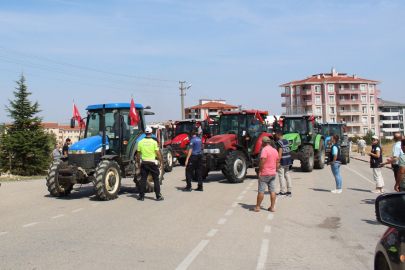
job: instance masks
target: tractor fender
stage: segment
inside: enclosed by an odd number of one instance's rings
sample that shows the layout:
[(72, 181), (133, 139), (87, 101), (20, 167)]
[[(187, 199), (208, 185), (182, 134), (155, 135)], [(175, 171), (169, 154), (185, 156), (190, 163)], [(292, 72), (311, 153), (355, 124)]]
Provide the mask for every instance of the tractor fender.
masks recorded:
[(316, 137), (315, 142), (314, 149), (317, 150), (319, 149), (319, 144), (321, 139), (323, 139), (325, 138), (321, 135), (319, 133)]
[(262, 143), (263, 136), (264, 137), (269, 137), (274, 141), (273, 135), (270, 133), (262, 133), (256, 142), (254, 153), (255, 155), (259, 154), (261, 149)]
[(116, 155), (105, 155), (100, 158), (100, 162), (102, 160), (113, 160), (117, 162), (119, 164), (121, 172), (121, 176), (124, 177), (125, 177), (125, 173), (124, 166), (122, 160), (122, 158), (120, 156)]

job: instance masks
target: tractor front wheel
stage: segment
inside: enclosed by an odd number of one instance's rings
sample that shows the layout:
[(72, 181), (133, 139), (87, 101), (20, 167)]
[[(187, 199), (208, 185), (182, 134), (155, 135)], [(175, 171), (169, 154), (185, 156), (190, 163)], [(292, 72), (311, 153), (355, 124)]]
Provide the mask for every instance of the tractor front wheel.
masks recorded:
[(170, 146), (169, 146), (163, 149), (163, 157), (164, 171), (167, 172), (171, 172), (173, 167), (173, 157), (172, 150)]
[(62, 165), (62, 161), (60, 160), (54, 160), (50, 166), (49, 166), (47, 175), (46, 180), (46, 184), (51, 195), (55, 196), (56, 197), (61, 197), (66, 196), (70, 194), (73, 188), (73, 184), (67, 184), (59, 183), (58, 177), (59, 173), (59, 171)]
[(325, 143), (323, 139), (320, 139), (319, 144), (319, 146), (318, 150), (315, 150), (315, 157), (314, 168), (317, 169), (323, 169), (325, 165)]
[(314, 149), (312, 145), (304, 145), (303, 148), (303, 157), (301, 161), (301, 168), (303, 172), (310, 172), (313, 170), (314, 166)]
[(109, 200), (116, 199), (120, 190), (121, 182), (121, 173), (120, 168), (117, 162), (113, 160), (102, 160), (99, 164), (96, 169), (95, 175), (94, 190), (98, 198), (102, 200)]
[(247, 171), (247, 167), (245, 155), (240, 151), (233, 151), (228, 155), (226, 160), (225, 162), (225, 166), (224, 171), (227, 178), (230, 183), (239, 183), (243, 182), (246, 176)]
[(342, 164), (346, 164), (350, 162), (349, 149), (348, 147), (344, 146), (342, 147), (341, 148)]

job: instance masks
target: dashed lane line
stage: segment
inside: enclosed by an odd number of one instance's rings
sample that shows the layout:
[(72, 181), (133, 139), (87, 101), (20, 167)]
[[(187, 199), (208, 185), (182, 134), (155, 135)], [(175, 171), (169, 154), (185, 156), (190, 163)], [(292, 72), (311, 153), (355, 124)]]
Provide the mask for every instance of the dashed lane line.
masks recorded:
[(208, 232), (207, 237), (213, 237), (218, 231), (218, 229), (211, 229), (209, 233)]
[(274, 218), (274, 214), (270, 213), (269, 213), (267, 217), (267, 220), (272, 220)]
[(38, 222), (32, 222), (34, 223), (31, 223), (27, 224), (21, 226), (23, 227), (27, 227), (32, 226), (38, 224)]
[(246, 194), (247, 192), (247, 190), (244, 190), (240, 193), (242, 194)]
[(236, 207), (238, 204), (238, 202), (234, 202), (231, 207)]
[(84, 210), (84, 208), (80, 208), (78, 209), (72, 210), (72, 212), (78, 212), (82, 210)]
[(233, 210), (228, 210), (225, 214), (226, 216), (230, 216), (233, 212)]
[(375, 185), (375, 183), (376, 182), (372, 181), (366, 177), (352, 169), (346, 166), (341, 166), (343, 167), (350, 170), (351, 171), (355, 173), (360, 176), (367, 181)]
[(265, 264), (267, 259), (268, 253), (269, 239), (263, 239), (258, 262), (256, 270), (264, 270), (265, 268)]
[(100, 202), (98, 203), (91, 204), (94, 206), (96, 206), (100, 204)]
[(220, 224), (221, 225), (225, 223), (227, 219), (223, 218), (219, 220), (217, 224)]
[(188, 268), (188, 267), (192, 262), (199, 254), (205, 247), (208, 244), (209, 240), (205, 240), (204, 238), (188, 255), (179, 265), (176, 269), (177, 270), (184, 270)]
[(239, 196), (238, 196), (237, 200), (239, 200), (243, 199), (243, 197), (245, 196), (241, 195)]
[(6, 231), (2, 231), (1, 233), (0, 231), (0, 235), (3, 235), (9, 233)]
[(264, 233), (270, 233), (271, 231), (271, 226), (265, 226), (264, 229)]
[(251, 188), (251, 186), (247, 186), (246, 188), (247, 190)]
[(59, 218), (65, 216), (65, 214), (61, 214), (59, 215), (57, 215), (50, 218), (54, 219)]

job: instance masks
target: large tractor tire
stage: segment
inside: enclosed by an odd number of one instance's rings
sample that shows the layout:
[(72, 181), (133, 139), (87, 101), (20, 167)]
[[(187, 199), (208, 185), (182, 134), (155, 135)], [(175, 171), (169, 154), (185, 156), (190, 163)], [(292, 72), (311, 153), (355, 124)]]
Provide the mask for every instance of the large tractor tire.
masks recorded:
[(186, 158), (184, 157), (178, 157), (177, 159), (180, 165), (184, 166), (185, 164)]
[(325, 144), (323, 139), (320, 139), (319, 143), (319, 147), (318, 150), (315, 150), (314, 164), (314, 168), (317, 169), (323, 169), (325, 165)]
[(341, 148), (342, 164), (346, 164), (350, 162), (349, 149), (347, 146), (344, 146), (342, 147)]
[(301, 161), (301, 168), (303, 172), (310, 172), (313, 170), (314, 166), (314, 149), (312, 145), (304, 145), (303, 148), (303, 158)]
[(70, 194), (73, 188), (73, 184), (65, 184), (59, 183), (58, 178), (60, 167), (61, 169), (62, 161), (60, 160), (54, 160), (50, 166), (49, 166), (47, 175), (46, 180), (46, 184), (51, 195), (55, 196), (56, 197), (61, 197), (66, 196)]
[(167, 172), (171, 172), (173, 167), (173, 157), (172, 150), (170, 146), (169, 146), (163, 149), (163, 157), (164, 171)]
[(226, 158), (224, 171), (227, 178), (230, 183), (242, 183), (246, 177), (247, 169), (246, 157), (245, 156), (242, 151), (233, 151)]
[(102, 160), (98, 165), (96, 169), (95, 175), (94, 190), (98, 198), (102, 200), (109, 200), (116, 199), (120, 190), (121, 184), (121, 174), (120, 167), (116, 161), (112, 160)]

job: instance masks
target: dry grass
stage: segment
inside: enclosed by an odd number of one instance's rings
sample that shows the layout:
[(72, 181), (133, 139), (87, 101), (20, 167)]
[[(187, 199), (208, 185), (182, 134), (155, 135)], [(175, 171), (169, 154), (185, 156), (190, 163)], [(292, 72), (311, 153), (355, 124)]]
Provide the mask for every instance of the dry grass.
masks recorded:
[[(392, 151), (394, 144), (394, 142), (390, 143), (381, 145), (384, 157), (391, 157), (392, 155)], [(371, 146), (366, 146), (365, 152), (371, 152)], [(357, 146), (353, 146), (352, 148), (352, 152), (357, 152), (358, 148)]]

